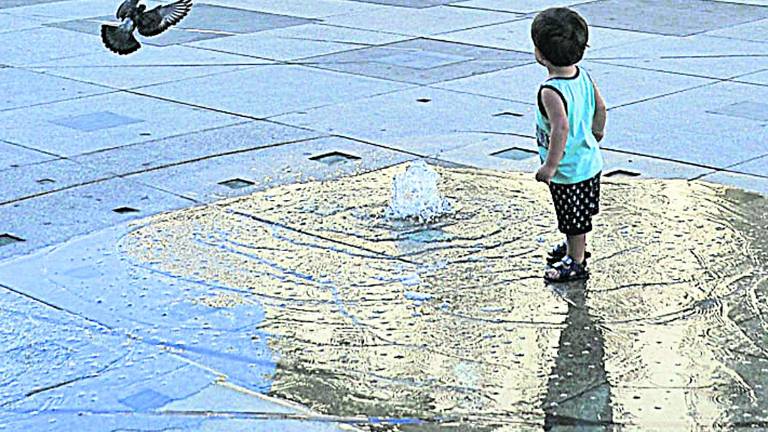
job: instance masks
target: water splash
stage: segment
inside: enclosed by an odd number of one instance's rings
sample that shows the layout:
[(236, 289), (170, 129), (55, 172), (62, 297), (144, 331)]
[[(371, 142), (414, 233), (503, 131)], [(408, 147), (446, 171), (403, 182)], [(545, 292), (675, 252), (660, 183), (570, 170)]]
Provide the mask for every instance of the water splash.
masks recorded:
[(428, 223), (452, 211), (449, 201), (442, 196), (438, 188), (439, 174), (424, 161), (420, 160), (412, 163), (404, 172), (395, 175), (392, 185), (392, 191), (390, 205), (385, 214), (389, 219), (405, 219), (415, 220), (421, 223)]

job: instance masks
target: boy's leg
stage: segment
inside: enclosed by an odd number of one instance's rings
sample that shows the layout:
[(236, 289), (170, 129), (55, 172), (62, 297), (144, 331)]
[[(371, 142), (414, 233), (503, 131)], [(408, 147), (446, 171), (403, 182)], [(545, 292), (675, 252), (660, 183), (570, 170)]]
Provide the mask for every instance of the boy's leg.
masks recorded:
[(584, 261), (585, 257), (586, 239), (586, 234), (580, 234), (578, 235), (567, 235), (568, 255), (576, 262), (580, 264)]

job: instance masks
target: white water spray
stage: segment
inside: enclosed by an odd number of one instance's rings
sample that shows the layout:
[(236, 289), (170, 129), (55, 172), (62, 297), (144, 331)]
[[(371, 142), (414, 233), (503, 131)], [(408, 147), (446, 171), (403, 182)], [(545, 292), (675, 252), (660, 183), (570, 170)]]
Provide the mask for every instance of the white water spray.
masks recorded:
[(438, 189), (439, 174), (424, 161), (420, 160), (410, 164), (407, 170), (394, 176), (390, 205), (386, 213), (388, 218), (395, 219), (414, 219), (421, 223), (427, 223), (451, 211), (450, 203), (440, 193)]

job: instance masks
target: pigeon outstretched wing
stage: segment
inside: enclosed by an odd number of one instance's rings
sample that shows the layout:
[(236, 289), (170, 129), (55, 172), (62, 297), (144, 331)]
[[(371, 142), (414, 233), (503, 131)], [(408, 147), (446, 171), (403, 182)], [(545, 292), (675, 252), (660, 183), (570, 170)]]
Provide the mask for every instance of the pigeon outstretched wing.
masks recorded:
[(133, 35), (133, 30), (135, 29), (135, 25), (129, 18), (124, 23), (120, 25), (103, 24), (101, 27), (101, 34), (104, 45), (113, 52), (122, 55), (129, 54), (139, 49), (141, 45)]
[(192, 5), (192, 0), (179, 0), (171, 4), (156, 7), (137, 16), (137, 24), (138, 32), (144, 36), (155, 36), (181, 21), (188, 13), (191, 9)]

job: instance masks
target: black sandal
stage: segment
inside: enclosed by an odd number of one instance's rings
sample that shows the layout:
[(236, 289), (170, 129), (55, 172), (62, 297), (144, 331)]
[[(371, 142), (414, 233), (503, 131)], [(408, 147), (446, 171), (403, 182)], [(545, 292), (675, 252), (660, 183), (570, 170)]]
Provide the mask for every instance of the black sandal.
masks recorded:
[[(562, 260), (556, 263), (546, 271), (544, 277), (547, 282), (568, 282), (578, 280), (589, 279), (589, 273), (586, 266), (586, 262), (581, 264), (577, 263), (569, 256), (565, 256)], [(553, 270), (557, 271), (556, 277), (551, 277), (547, 274)]]
[[(553, 247), (548, 253), (546, 260), (548, 265), (552, 265), (556, 263), (561, 261), (566, 256), (567, 252), (567, 244), (564, 242)], [(591, 257), (591, 252), (585, 251), (584, 258), (584, 262), (586, 266), (586, 260)]]

